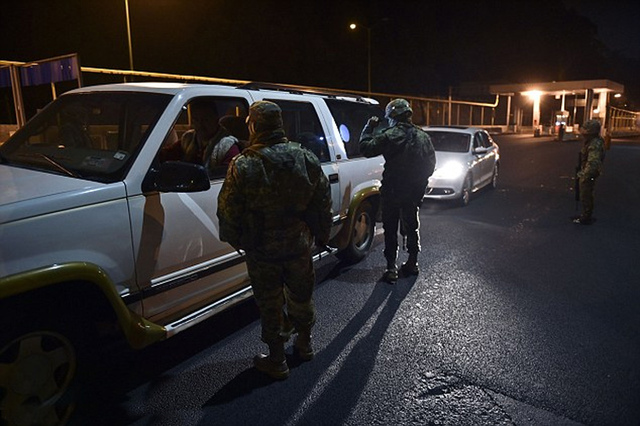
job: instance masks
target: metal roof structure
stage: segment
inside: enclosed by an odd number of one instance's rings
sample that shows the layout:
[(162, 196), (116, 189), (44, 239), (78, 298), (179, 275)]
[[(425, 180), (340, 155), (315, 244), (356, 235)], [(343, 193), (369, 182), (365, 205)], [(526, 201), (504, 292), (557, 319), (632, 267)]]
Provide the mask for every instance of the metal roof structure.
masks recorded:
[[(553, 96), (557, 99), (561, 99), (561, 110), (565, 111), (565, 97), (570, 96), (583, 96), (583, 115), (581, 123), (593, 118), (598, 118), (605, 126), (607, 122), (607, 112), (611, 94), (620, 94), (624, 92), (624, 85), (605, 79), (598, 80), (556, 81), (549, 82), (489, 85), (490, 94), (508, 96), (508, 117), (510, 113), (512, 97), (518, 95), (529, 98), (533, 102), (532, 121), (534, 128), (539, 128), (541, 123), (540, 119), (541, 98), (545, 96)], [(576, 122), (576, 116), (573, 121)]]
[(599, 80), (558, 81), (537, 83), (503, 84), (490, 85), (489, 88), (491, 94), (503, 95), (516, 94), (516, 93), (525, 94), (533, 92), (539, 92), (543, 95), (581, 94), (593, 89), (593, 93), (611, 92), (624, 93), (624, 85), (605, 79)]

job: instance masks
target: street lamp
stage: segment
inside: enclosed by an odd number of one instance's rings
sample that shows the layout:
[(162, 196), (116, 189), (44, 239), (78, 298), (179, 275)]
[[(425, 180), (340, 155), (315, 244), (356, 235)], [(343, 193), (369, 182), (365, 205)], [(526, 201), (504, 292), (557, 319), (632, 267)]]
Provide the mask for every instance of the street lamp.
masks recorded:
[[(359, 25), (367, 30), (367, 71), (368, 93), (371, 94), (371, 28), (363, 25)], [(358, 24), (352, 22), (349, 26), (350, 30), (355, 30), (358, 28)]]
[(130, 19), (129, 8), (128, 0), (125, 0), (126, 20), (127, 28), (128, 44), (129, 60), (130, 68), (133, 72), (133, 69), (134, 71), (133, 62), (132, 43), (131, 38)]

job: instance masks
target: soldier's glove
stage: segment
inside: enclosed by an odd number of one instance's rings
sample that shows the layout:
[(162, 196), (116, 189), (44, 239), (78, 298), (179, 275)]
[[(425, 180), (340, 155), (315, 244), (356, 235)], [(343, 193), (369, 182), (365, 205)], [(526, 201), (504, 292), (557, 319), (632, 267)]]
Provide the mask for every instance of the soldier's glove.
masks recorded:
[(374, 116), (370, 118), (367, 123), (367, 126), (371, 128), (375, 128), (380, 124), (380, 120), (379, 117), (375, 116)]

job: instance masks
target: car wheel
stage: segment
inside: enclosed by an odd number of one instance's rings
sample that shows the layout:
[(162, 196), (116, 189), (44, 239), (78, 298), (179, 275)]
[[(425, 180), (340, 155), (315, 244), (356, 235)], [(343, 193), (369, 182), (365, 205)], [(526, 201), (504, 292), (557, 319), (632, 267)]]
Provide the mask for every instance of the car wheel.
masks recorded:
[(497, 163), (494, 166), (492, 178), (490, 186), (491, 189), (497, 189), (499, 171), (499, 167)]
[(20, 333), (0, 350), (0, 418), (3, 424), (65, 424), (71, 416), (73, 405), (64, 403), (62, 398), (69, 388), (76, 374), (77, 364), (76, 352), (71, 342), (63, 335), (53, 331), (40, 330)]
[(366, 202), (362, 202), (356, 211), (349, 241), (347, 247), (338, 253), (339, 258), (350, 263), (354, 263), (363, 259), (371, 248), (375, 234), (375, 219), (372, 206)]
[(467, 175), (465, 178), (461, 192), (461, 195), (459, 200), (459, 204), (462, 206), (466, 206), (469, 204), (471, 196), (472, 186), (471, 176)]

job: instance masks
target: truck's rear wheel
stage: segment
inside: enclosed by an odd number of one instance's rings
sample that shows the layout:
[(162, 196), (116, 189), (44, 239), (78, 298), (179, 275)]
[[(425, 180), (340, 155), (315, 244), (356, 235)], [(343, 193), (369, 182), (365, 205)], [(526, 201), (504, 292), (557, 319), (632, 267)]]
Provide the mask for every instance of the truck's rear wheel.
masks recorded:
[(350, 238), (347, 247), (337, 254), (341, 259), (347, 262), (354, 263), (360, 261), (366, 256), (372, 245), (375, 234), (375, 218), (371, 204), (363, 201), (357, 209), (353, 221)]

